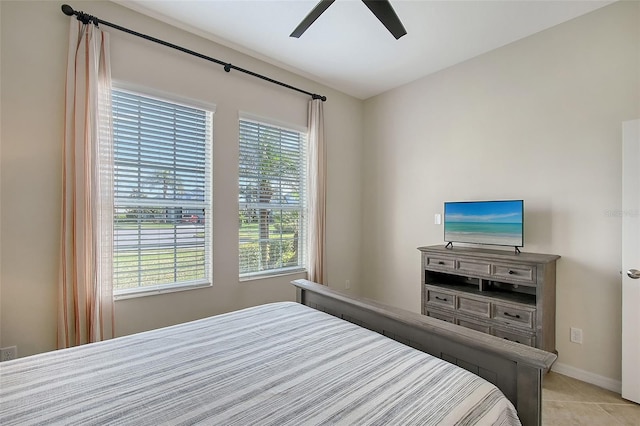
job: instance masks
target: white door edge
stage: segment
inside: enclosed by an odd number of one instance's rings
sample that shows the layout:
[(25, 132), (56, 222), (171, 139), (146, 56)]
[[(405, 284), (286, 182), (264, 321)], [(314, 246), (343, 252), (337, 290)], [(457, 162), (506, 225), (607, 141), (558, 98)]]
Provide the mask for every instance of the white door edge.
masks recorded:
[(640, 279), (632, 279), (627, 276), (627, 271), (632, 268), (640, 270), (640, 120), (623, 122), (623, 146), (622, 173), (623, 177), (622, 192), (622, 319), (622, 397), (640, 404)]

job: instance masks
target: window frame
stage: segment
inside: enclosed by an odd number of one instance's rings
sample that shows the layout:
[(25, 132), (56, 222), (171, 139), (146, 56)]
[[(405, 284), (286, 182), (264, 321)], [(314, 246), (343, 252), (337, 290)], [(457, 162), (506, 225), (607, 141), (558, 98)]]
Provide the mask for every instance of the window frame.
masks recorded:
[[(283, 204), (274, 204), (274, 210), (287, 210), (300, 212), (299, 226), (300, 230), (298, 237), (298, 255), (299, 261), (298, 265), (281, 267), (277, 268), (247, 272), (242, 272), (242, 261), (240, 237), (240, 229), (238, 233), (239, 253), (238, 259), (239, 277), (240, 282), (252, 280), (268, 278), (279, 276), (306, 273), (308, 265), (308, 261), (306, 249), (308, 242), (307, 234), (308, 230), (308, 188), (307, 184), (308, 174), (308, 128), (244, 112), (240, 112), (238, 119), (238, 164), (239, 168), (238, 175), (238, 210), (241, 215), (243, 208), (243, 203), (240, 199), (241, 172), (241, 157), (240, 134), (243, 121), (251, 122), (257, 125), (299, 134), (300, 140), (300, 151), (301, 157), (297, 158), (300, 165), (299, 182), (301, 193), (300, 206), (296, 210), (287, 206), (283, 209)], [(249, 206), (253, 203), (245, 202), (245, 205)]]
[[(116, 163), (115, 152), (116, 148), (115, 125), (113, 134), (114, 154), (114, 177), (113, 181), (114, 193), (114, 230), (112, 235), (114, 268), (113, 275), (114, 282), (113, 295), (115, 300), (126, 299), (202, 288), (211, 287), (213, 283), (213, 221), (213, 201), (214, 193), (213, 189), (214, 167), (213, 162), (215, 105), (210, 103), (179, 96), (174, 94), (120, 82), (113, 81), (111, 89), (112, 93), (118, 91), (188, 108), (204, 111), (207, 116), (206, 142), (205, 153), (208, 157), (205, 163), (205, 201), (201, 204), (206, 204), (205, 209), (203, 228), (205, 233), (204, 250), (204, 278), (200, 279), (119, 289), (115, 288), (115, 276), (116, 238), (115, 234), (117, 209), (121, 204), (117, 204), (115, 173), (116, 175)], [(112, 111), (112, 121), (115, 115)], [(167, 208), (173, 208), (167, 204)]]

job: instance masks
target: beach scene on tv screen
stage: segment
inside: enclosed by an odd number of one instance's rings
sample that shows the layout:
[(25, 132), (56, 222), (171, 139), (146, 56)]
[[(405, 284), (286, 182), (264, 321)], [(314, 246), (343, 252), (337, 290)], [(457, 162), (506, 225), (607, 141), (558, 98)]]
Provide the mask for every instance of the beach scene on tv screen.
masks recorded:
[(445, 203), (444, 239), (448, 242), (459, 242), (522, 247), (523, 243), (523, 214), (521, 201), (495, 201), (491, 202), (473, 202)]

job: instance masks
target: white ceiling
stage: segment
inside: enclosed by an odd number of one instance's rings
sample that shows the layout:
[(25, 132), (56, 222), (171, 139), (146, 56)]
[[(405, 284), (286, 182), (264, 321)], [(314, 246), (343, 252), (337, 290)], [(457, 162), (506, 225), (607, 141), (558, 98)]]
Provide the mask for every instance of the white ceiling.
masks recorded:
[(291, 71), (358, 98), (365, 99), (594, 10), (613, 1), (579, 0), (560, 1), (552, 0), (501, 1), (478, 0), (471, 1), (391, 0), (392, 5), (409, 33), (397, 41), (360, 0), (336, 0), (298, 40), (288, 36), (316, 4), (317, 0), (113, 0), (125, 6)]

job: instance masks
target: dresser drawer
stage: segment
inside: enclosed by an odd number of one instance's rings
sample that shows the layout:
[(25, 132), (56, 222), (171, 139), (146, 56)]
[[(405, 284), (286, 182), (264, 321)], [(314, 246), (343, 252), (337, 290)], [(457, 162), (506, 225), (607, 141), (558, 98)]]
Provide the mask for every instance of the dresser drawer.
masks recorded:
[(451, 294), (446, 293), (437, 291), (427, 288), (427, 293), (425, 302), (428, 304), (433, 304), (443, 306), (443, 307), (454, 308), (454, 302), (455, 296)]
[(491, 270), (491, 264), (486, 262), (478, 262), (474, 261), (458, 260), (458, 270), (462, 272), (475, 273), (486, 274), (490, 274)]
[(459, 295), (457, 297), (457, 305), (456, 309), (461, 312), (469, 313), (470, 314), (487, 318), (491, 318), (491, 303), (487, 301), (478, 300)]
[(523, 334), (504, 330), (496, 328), (493, 328), (491, 332), (494, 336), (529, 346), (535, 346), (535, 336), (522, 333)]
[(455, 260), (453, 259), (441, 257), (435, 257), (427, 256), (425, 262), (425, 266), (433, 267), (433, 268), (453, 270), (455, 269)]
[(437, 311), (430, 310), (426, 309), (426, 315), (433, 318), (451, 323), (455, 323), (454, 317), (453, 314), (450, 314)]
[(485, 325), (462, 319), (458, 319), (457, 318), (456, 323), (461, 326), (488, 334), (490, 334), (490, 326)]
[(494, 264), (491, 273), (495, 278), (514, 280), (531, 283), (536, 283), (536, 268), (532, 266), (521, 265), (515, 266)]
[(509, 325), (524, 326), (533, 330), (533, 325), (535, 318), (535, 308), (530, 309), (514, 307), (509, 305), (505, 305), (494, 303), (493, 306), (493, 319)]

